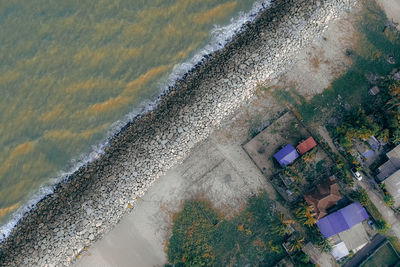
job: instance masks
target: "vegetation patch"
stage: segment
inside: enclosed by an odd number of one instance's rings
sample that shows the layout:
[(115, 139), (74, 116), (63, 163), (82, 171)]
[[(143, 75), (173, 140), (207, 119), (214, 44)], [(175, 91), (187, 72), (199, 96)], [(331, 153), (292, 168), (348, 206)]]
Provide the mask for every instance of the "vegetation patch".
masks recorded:
[(361, 266), (365, 267), (386, 266), (394, 266), (400, 260), (396, 253), (392, 247), (388, 242), (386, 245), (382, 246), (379, 250), (375, 252), (373, 256), (372, 256)]
[(185, 202), (181, 211), (175, 215), (173, 228), (167, 251), (169, 264), (177, 266), (244, 266), (248, 264), (253, 265), (271, 266), (286, 255), (282, 245), (287, 235), (287, 223), (275, 209), (275, 205), (264, 192), (258, 196), (249, 199), (247, 207), (235, 217), (228, 220), (217, 213), (207, 201), (190, 200)]
[[(336, 111), (342, 111), (349, 106), (356, 106), (370, 97), (368, 92), (373, 82), (371, 77), (385, 77), (395, 68), (400, 67), (400, 33), (396, 30), (390, 27), (386, 27), (387, 19), (383, 11), (378, 7), (374, 1), (365, 1), (365, 11), (362, 19), (357, 26), (360, 38), (359, 46), (353, 51), (348, 51), (347, 55), (352, 59), (353, 63), (349, 68), (347, 72), (333, 81), (330, 87), (326, 89), (323, 93), (316, 95), (311, 101), (307, 101), (300, 96), (296, 96), (287, 92), (281, 92), (278, 98), (294, 105), (304, 121), (308, 122), (317, 120), (324, 121)], [(391, 64), (387, 58), (392, 58), (396, 64)], [(327, 111), (321, 114), (321, 110)]]

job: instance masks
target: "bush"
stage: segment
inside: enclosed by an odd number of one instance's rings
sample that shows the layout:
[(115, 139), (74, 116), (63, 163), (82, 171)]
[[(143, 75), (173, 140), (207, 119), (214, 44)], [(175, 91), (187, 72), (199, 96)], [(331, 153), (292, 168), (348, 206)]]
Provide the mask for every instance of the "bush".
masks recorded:
[(385, 234), (390, 229), (390, 225), (384, 220), (376, 220), (375, 223), (377, 231), (381, 233), (381, 234)]
[(388, 193), (386, 193), (383, 199), (384, 199), (384, 203), (389, 207), (392, 207), (394, 204), (394, 199), (392, 195)]
[[(174, 215), (174, 223), (167, 250), (168, 260), (169, 264), (177, 266), (224, 266), (228, 263), (234, 262), (239, 266), (243, 266), (249, 263), (253, 266), (258, 266), (271, 265), (285, 256), (282, 244), (286, 238), (286, 231), (287, 227), (281, 220), (278, 213), (274, 211), (272, 203), (269, 199), (267, 194), (263, 193), (257, 197), (253, 197), (248, 200), (248, 204), (246, 208), (231, 219), (227, 219), (222, 217), (214, 210), (209, 202), (201, 201), (187, 201), (184, 203), (183, 210)], [(287, 219), (285, 223), (290, 223)]]

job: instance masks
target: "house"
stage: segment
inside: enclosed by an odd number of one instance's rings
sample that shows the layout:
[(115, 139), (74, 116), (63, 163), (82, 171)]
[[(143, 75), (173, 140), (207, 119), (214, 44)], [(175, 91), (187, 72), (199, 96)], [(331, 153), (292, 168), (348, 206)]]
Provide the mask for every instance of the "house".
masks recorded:
[(314, 211), (317, 215), (316, 216), (317, 219), (320, 219), (327, 215), (327, 209), (335, 205), (342, 197), (339, 191), (339, 187), (335, 182), (333, 177), (331, 177), (324, 183), (318, 184), (316, 189), (308, 194), (304, 196), (306, 202), (312, 206)]
[(394, 173), (384, 180), (385, 188), (393, 197), (395, 202), (394, 205), (395, 209), (396, 208), (400, 207), (400, 169)]
[(351, 252), (355, 253), (369, 243), (369, 239), (362, 222), (369, 217), (365, 209), (361, 206), (359, 202), (355, 202), (317, 221), (317, 226), (324, 237), (328, 239), (332, 246), (331, 254), (338, 260), (346, 256)]
[(400, 144), (386, 154), (388, 158), (388, 161), (386, 162), (378, 168), (378, 172), (377, 177), (380, 182), (384, 181), (387, 178), (393, 174), (400, 169)]
[(317, 146), (317, 144), (313, 138), (314, 137), (309, 137), (309, 138), (302, 142), (296, 147), (298, 152), (302, 155), (309, 151), (316, 146)]
[(289, 165), (296, 160), (299, 156), (299, 155), (294, 147), (290, 144), (289, 144), (285, 146), (280, 150), (273, 156), (283, 168)]
[(369, 217), (365, 209), (361, 206), (359, 202), (355, 202), (343, 208), (338, 211), (328, 215), (317, 221), (317, 225), (320, 231), (325, 238), (328, 238), (347, 230), (367, 219)]

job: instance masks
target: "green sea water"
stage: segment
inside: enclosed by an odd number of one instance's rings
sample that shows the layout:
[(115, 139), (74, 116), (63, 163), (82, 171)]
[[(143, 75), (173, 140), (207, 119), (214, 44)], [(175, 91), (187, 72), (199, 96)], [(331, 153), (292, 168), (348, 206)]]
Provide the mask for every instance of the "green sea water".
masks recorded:
[(0, 0), (0, 224), (4, 224), (13, 212), (23, 205), (44, 185), (50, 183), (61, 171), (70, 168), (74, 159), (93, 150), (92, 146), (103, 141), (115, 122), (121, 119), (146, 99), (150, 99), (158, 94), (162, 84), (173, 71), (175, 66), (190, 59), (212, 40), (211, 32), (216, 25), (228, 25), (232, 23), (231, 19), (251, 10), (255, 0), (100, 0), (96, 1), (80, 0)]

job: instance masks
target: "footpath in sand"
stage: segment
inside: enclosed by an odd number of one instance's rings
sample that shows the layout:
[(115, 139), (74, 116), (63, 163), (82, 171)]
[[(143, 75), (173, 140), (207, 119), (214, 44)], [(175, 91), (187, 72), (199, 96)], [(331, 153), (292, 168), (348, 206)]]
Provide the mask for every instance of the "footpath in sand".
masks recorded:
[[(171, 233), (172, 219), (172, 214), (178, 211), (185, 200), (194, 198), (209, 199), (214, 206), (229, 217), (245, 205), (248, 197), (261, 190), (265, 190), (271, 199), (275, 199), (276, 193), (272, 186), (251, 160), (241, 146), (249, 140), (249, 128), (253, 127), (254, 118), (262, 122), (270, 122), (286, 109), (267, 92), (262, 92), (254, 99), (252, 103), (245, 106), (221, 125), (220, 129), (212, 133), (210, 137), (195, 148), (184, 162), (169, 171), (154, 183), (130, 214), (125, 217), (111, 232), (92, 246), (76, 260), (75, 266), (116, 266), (120, 267), (131, 266), (163, 266), (167, 261), (165, 250), (168, 239)], [(317, 40), (310, 46), (300, 52), (298, 56), (298, 60), (281, 80), (279, 84), (290, 85), (295, 84), (300, 93), (308, 97), (323, 91), (340, 72), (345, 70), (345, 66), (349, 63), (345, 56), (345, 50), (351, 48), (352, 43), (350, 38), (354, 33), (354, 27), (349, 19), (331, 22), (321, 40)], [(311, 60), (312, 56), (318, 57), (321, 63), (317, 69)], [(299, 79), (299, 77), (310, 77), (306, 83), (307, 78)], [(309, 89), (310, 83), (311, 78), (313, 87)], [(331, 257), (326, 257), (328, 263)]]

